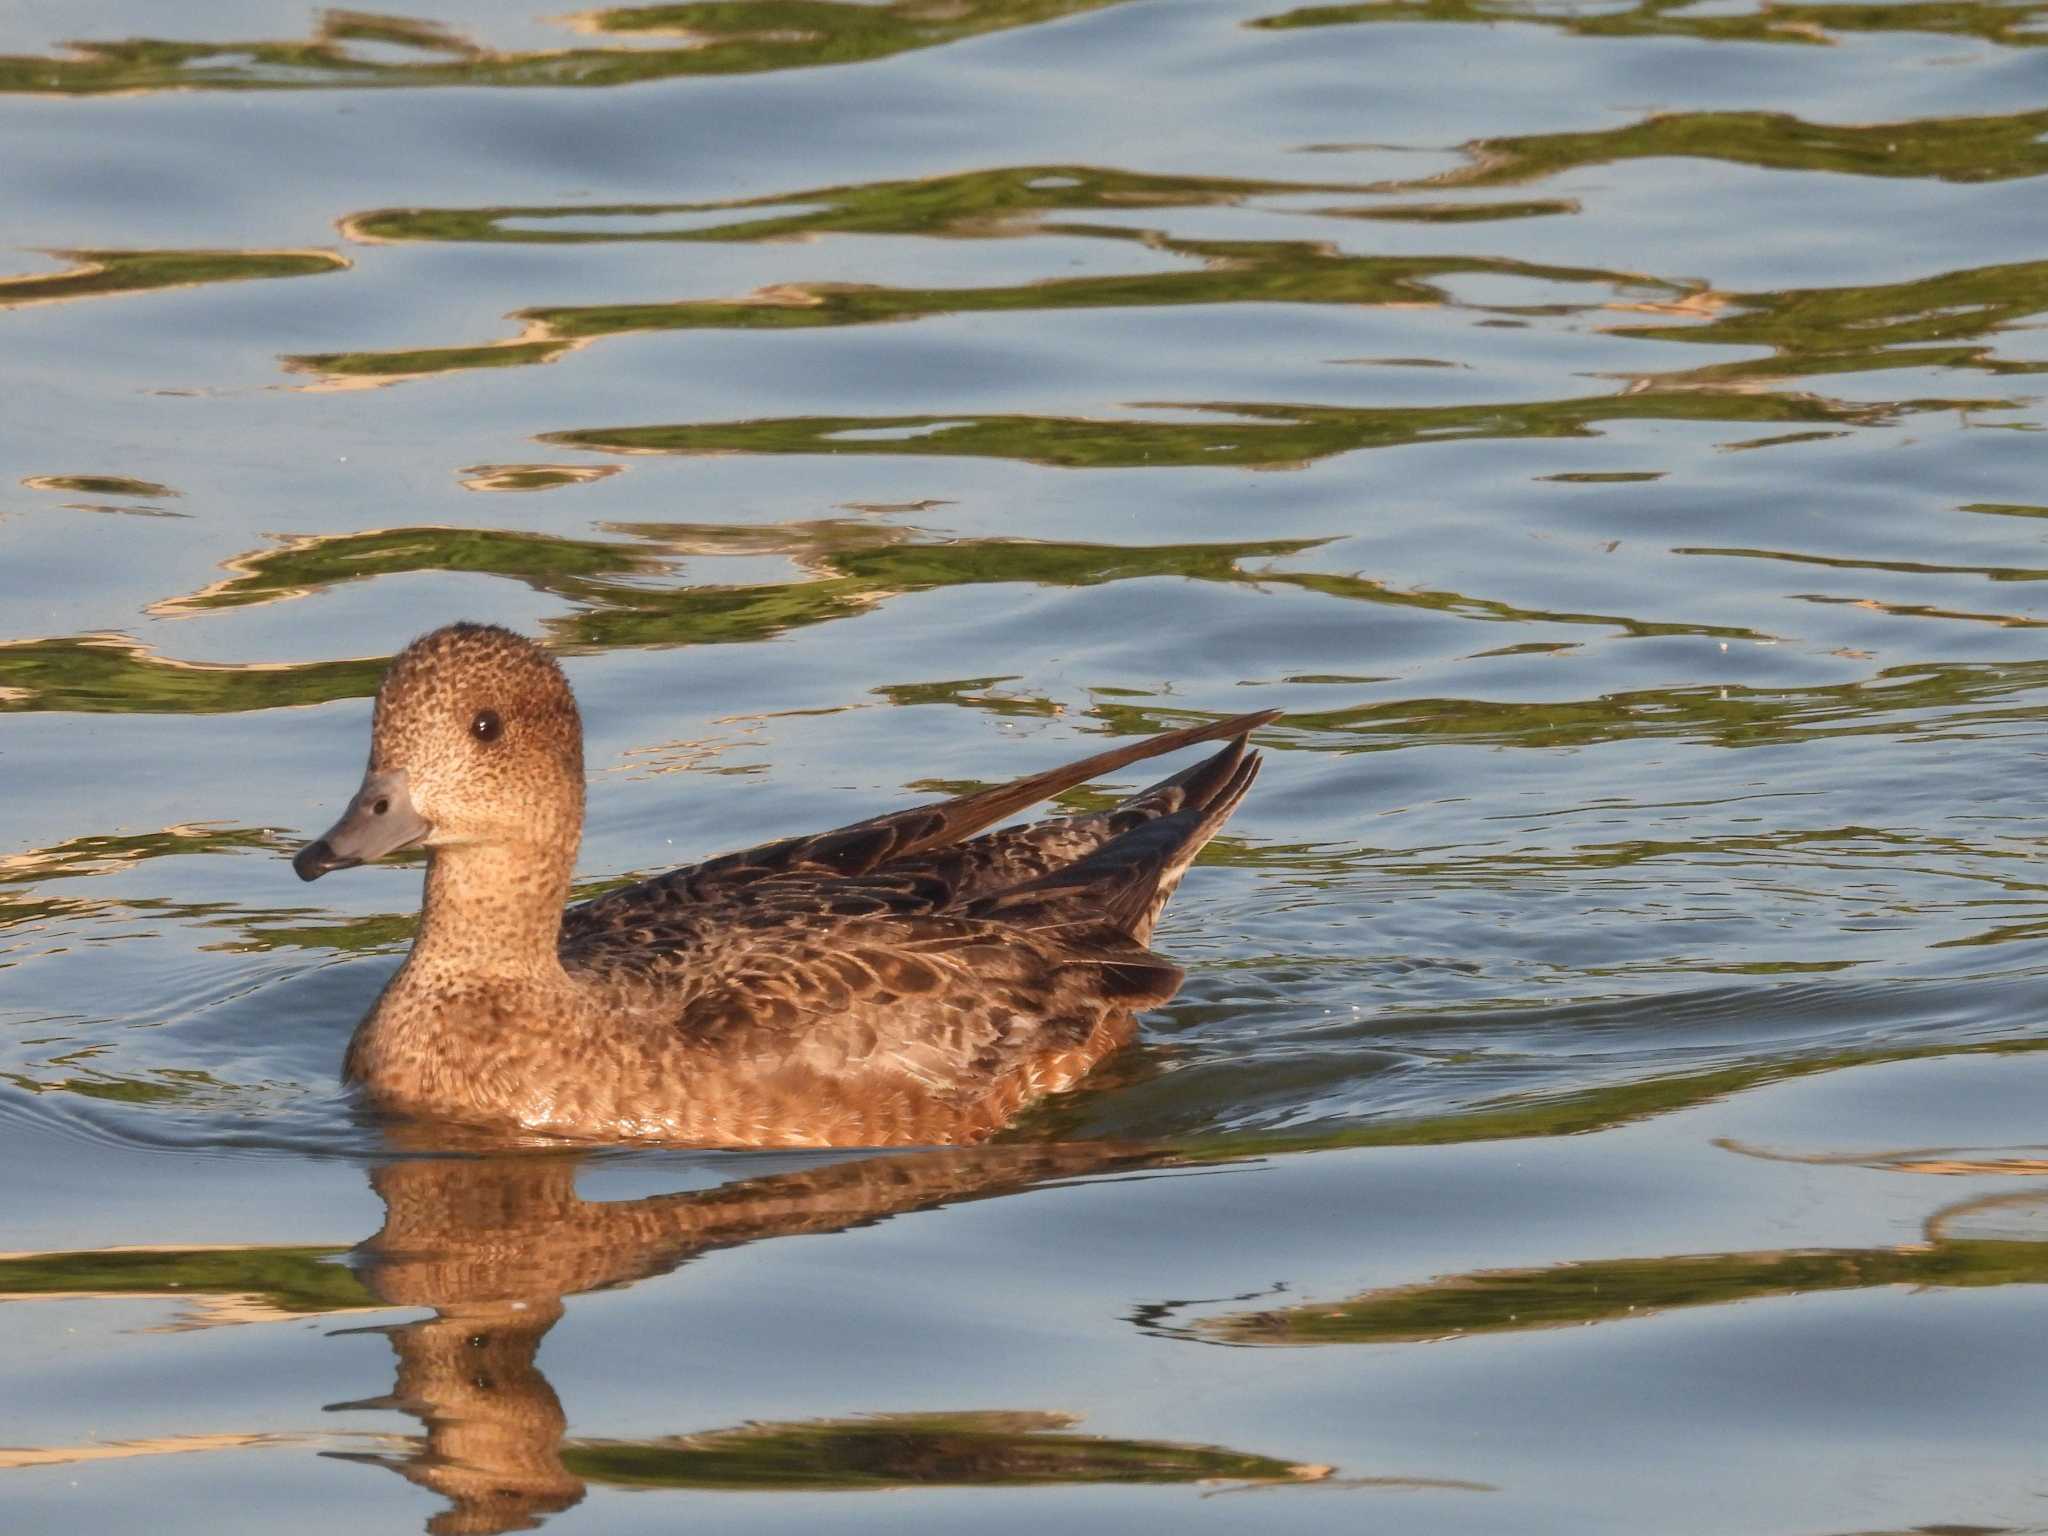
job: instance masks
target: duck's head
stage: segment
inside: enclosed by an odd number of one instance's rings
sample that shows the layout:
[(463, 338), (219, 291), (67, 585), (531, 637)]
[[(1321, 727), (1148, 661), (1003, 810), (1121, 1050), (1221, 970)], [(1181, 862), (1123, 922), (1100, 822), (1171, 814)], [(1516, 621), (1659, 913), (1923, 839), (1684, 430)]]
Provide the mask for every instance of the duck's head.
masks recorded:
[(417, 639), (393, 660), (377, 691), (369, 764), (361, 787), (336, 825), (295, 855), (293, 868), (305, 881), (412, 847), (519, 846), (573, 853), (581, 828), (584, 786), (581, 721), (568, 683), (556, 661), (529, 640), (497, 626), (458, 623)]

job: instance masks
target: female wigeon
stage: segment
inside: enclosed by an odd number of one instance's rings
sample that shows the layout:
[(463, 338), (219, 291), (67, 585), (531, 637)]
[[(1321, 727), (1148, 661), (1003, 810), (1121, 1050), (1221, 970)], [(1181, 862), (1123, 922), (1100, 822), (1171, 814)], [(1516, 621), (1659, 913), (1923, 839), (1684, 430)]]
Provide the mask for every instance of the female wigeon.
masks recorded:
[[(927, 1144), (974, 1141), (1001, 1128), (1034, 1099), (1069, 1088), (1135, 1033), (1133, 1013), (1169, 1000), (1183, 972), (1146, 946), (1162, 907), (1191, 861), (1240, 803), (1259, 767), (1245, 737), (1275, 710), (1194, 725), (994, 788), (707, 860), (564, 909), (581, 833), (585, 786), (580, 715), (562, 670), (538, 645), (500, 627), (463, 623), (422, 636), (394, 659), (377, 692), (367, 776), (340, 821), (293, 859), (304, 880), (412, 847), (428, 851), (424, 906), (413, 950), (354, 1034), (343, 1069), (377, 1107), (402, 1114), (560, 1137), (752, 1147)], [(1222, 751), (1107, 810), (986, 832), (982, 829), (1038, 801), (1138, 760), (1219, 738)]]

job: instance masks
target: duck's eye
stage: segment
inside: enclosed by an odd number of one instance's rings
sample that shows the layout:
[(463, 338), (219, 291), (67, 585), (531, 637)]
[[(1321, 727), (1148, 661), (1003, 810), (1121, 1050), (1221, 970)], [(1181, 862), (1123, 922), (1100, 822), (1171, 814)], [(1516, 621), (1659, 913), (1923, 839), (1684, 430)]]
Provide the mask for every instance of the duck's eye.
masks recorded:
[(477, 712), (471, 723), (472, 734), (479, 740), (487, 744), (497, 741), (502, 733), (502, 720), (495, 710), (485, 709)]

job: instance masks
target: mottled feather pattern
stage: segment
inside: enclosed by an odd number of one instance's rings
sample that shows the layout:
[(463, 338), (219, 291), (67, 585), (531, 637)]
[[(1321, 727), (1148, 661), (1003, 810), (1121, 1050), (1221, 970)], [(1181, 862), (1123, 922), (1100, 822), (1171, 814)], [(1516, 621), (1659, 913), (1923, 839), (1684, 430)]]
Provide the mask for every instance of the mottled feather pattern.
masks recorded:
[[(717, 862), (752, 878), (706, 882), (685, 870), (643, 886), (641, 900), (600, 899), (565, 916), (564, 962), (573, 972), (636, 977), (649, 993), (678, 998), (677, 1029), (703, 1043), (755, 1055), (781, 1049), (825, 1072), (898, 1071), (928, 1088), (972, 1096), (1038, 1051), (1077, 1047), (1088, 1039), (1107, 1000), (1132, 1009), (1161, 1003), (1178, 987), (1181, 971), (1130, 940), (1130, 929), (1156, 916), (1152, 885), (1187, 839), (1188, 824), (1170, 824), (1188, 799), (1182, 785), (1169, 781), (1110, 811), (991, 833), (960, 847), (856, 875), (837, 874), (807, 853), (783, 872), (769, 873), (746, 854)], [(1240, 741), (1202, 765), (1214, 780), (1241, 769)], [(1105, 921), (1101, 908), (1113, 890), (1140, 893), (1120, 919)], [(860, 1019), (859, 1028), (806, 1033), (818, 1017)], [(1092, 867), (1084, 861), (1121, 842), (1118, 858)], [(1143, 844), (1122, 839), (1149, 823), (1162, 823)]]

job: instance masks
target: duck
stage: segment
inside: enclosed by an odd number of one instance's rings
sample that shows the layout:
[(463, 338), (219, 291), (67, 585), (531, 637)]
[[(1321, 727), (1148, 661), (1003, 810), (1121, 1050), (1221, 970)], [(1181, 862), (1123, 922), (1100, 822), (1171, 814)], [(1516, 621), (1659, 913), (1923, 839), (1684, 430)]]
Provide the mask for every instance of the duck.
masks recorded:
[[(501, 626), (455, 622), (416, 639), (392, 660), (375, 694), (367, 771), (338, 822), (292, 858), (303, 881), (416, 848), (426, 852), (423, 904), (412, 948), (349, 1040), (342, 1075), (373, 1110), (409, 1124), (446, 1123), (528, 1139), (745, 1148), (959, 1145), (990, 1137), (1043, 1097), (1069, 1090), (1136, 1035), (1136, 1015), (1173, 997), (1185, 973), (1149, 946), (1154, 925), (1189, 865), (1242, 802), (1260, 767), (1249, 733), (1279, 717), (1271, 710), (1196, 723), (989, 788), (710, 858), (568, 905), (586, 808), (581, 715), (562, 667), (541, 645)], [(1106, 809), (988, 830), (1043, 800), (1138, 761), (1214, 740), (1222, 749)]]

